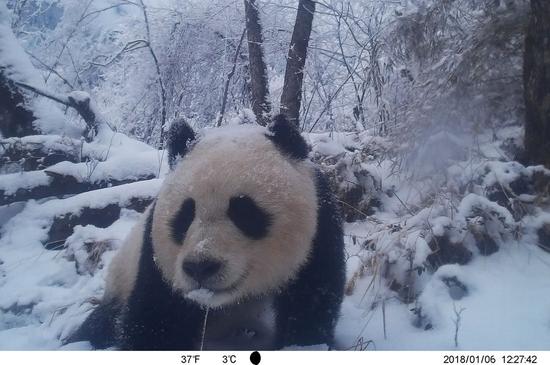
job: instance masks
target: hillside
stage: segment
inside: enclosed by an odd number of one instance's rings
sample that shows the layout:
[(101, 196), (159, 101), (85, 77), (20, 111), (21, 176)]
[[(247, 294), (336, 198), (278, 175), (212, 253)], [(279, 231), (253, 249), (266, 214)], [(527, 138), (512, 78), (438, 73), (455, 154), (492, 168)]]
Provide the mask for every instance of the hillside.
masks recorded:
[[(455, 145), (451, 158), (435, 161), (447, 165), (430, 166), (434, 161), (419, 155), (413, 179), (405, 174), (391, 174), (393, 162), (385, 157), (384, 151), (391, 147), (384, 139), (363, 133), (311, 133), (306, 136), (313, 147), (311, 156), (331, 176), (347, 220), (345, 232), (348, 275), (347, 294), (337, 328), (337, 339), (341, 349), (453, 349), (457, 343), (459, 349), (546, 349), (550, 339), (549, 321), (550, 291), (550, 255), (548, 195), (550, 172), (540, 167), (526, 167), (507, 159), (507, 149), (519, 140), (521, 129), (513, 126), (500, 131), (495, 140), (491, 135), (479, 136), (479, 146)], [(24, 203), (17, 213), (3, 224), (0, 242), (1, 296), (0, 343), (3, 349), (55, 349), (61, 347), (61, 341), (79, 325), (102, 294), (107, 265), (145, 206), (155, 195), (167, 170), (163, 167), (159, 178), (98, 189), (69, 196), (49, 197)], [(138, 179), (146, 161), (152, 161), (144, 173), (158, 171), (159, 152), (117, 135), (110, 146), (110, 155), (88, 176), (78, 175), (78, 164), (58, 163), (43, 170), (79, 176), (85, 181), (106, 181), (120, 173), (119, 179)], [(41, 183), (39, 178), (25, 178), (40, 171), (3, 174), (4, 195)], [(453, 135), (440, 135), (426, 149), (449, 146)], [(358, 187), (362, 194), (349, 194)], [(87, 348), (85, 342), (77, 348)]]
[[(303, 74), (298, 126), (310, 147), (309, 158), (327, 175), (345, 221), (346, 293), (336, 331), (338, 350), (550, 350), (550, 170), (526, 155), (525, 136), (531, 87), (524, 80), (525, 44), (533, 13), (530, 0), (427, 0), (377, 1), (333, 0), (317, 1)], [(63, 344), (97, 304), (104, 291), (107, 267), (130, 230), (156, 196), (169, 170), (165, 147), (168, 127), (184, 119), (198, 132), (258, 123), (267, 115), (255, 115), (250, 43), (263, 45), (265, 101), (272, 115), (285, 110), (280, 101), (284, 89), (287, 62), (295, 44), (291, 43), (299, 1), (256, 1), (263, 42), (248, 42), (244, 4), (230, 1), (123, 0), (7, 0), (0, 3), (0, 350), (90, 349), (89, 343)], [(326, 343), (307, 349), (326, 350)]]

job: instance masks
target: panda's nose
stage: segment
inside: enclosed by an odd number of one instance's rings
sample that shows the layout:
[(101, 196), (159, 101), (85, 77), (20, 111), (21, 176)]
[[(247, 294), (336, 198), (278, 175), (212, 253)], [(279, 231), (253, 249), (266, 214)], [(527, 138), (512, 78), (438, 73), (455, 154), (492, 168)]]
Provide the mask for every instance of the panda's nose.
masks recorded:
[(208, 259), (207, 260), (195, 261), (183, 261), (183, 270), (186, 274), (200, 283), (211, 277), (219, 271), (222, 265), (220, 261)]

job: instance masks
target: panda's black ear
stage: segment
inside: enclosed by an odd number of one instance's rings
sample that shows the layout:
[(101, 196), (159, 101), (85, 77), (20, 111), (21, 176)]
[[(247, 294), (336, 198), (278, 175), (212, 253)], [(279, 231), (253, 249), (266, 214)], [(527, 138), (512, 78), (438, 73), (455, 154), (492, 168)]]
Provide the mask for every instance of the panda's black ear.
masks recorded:
[(309, 150), (308, 146), (306, 142), (295, 125), (288, 120), (282, 113), (274, 117), (272, 121), (268, 126), (269, 131), (265, 136), (272, 141), (282, 153), (292, 158), (299, 160), (303, 160), (307, 158)]
[(191, 126), (184, 120), (182, 119), (173, 122), (169, 130), (167, 139), (168, 157), (170, 168), (173, 169), (179, 158), (183, 157), (188, 151), (190, 143), (196, 139), (196, 135)]

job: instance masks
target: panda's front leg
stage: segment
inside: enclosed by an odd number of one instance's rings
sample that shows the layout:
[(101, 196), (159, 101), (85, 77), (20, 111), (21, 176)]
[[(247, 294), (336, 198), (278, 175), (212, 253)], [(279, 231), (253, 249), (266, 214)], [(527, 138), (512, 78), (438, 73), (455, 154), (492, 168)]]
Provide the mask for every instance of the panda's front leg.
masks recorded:
[(120, 344), (122, 350), (197, 350), (196, 346), (197, 338), (200, 334), (200, 325), (205, 312), (199, 307), (190, 303), (176, 294), (159, 296), (155, 296), (159, 291), (138, 297), (131, 298), (127, 308), (121, 319)]
[[(274, 305), (276, 317), (276, 344), (278, 348), (295, 345), (306, 346), (320, 344), (327, 344), (332, 348), (334, 344), (334, 329), (339, 315), (343, 294), (345, 280), (344, 261), (343, 255), (336, 252), (331, 255), (324, 254), (319, 256), (317, 251), (313, 256), (309, 263), (301, 270), (296, 279), (275, 298)], [(341, 244), (337, 242), (337, 247)]]
[(142, 250), (140, 256), (135, 285), (122, 312), (118, 334), (119, 346), (125, 350), (196, 350), (196, 340), (199, 335), (204, 312), (198, 305), (187, 300), (179, 293), (173, 290), (171, 286), (163, 279), (161, 272), (155, 262), (151, 236), (152, 218), (152, 209), (145, 226)]
[(275, 300), (276, 324), (276, 347), (280, 349), (284, 347), (296, 345), (301, 346), (307, 346), (321, 344), (326, 344), (330, 347), (333, 347), (334, 337), (334, 330), (339, 314), (341, 297), (335, 293), (333, 293), (331, 288), (308, 288), (296, 283), (279, 295)]
[(99, 304), (74, 333), (68, 338), (64, 340), (64, 344), (82, 341), (89, 341), (94, 349), (104, 349), (116, 345), (115, 338), (116, 327), (115, 320), (120, 312), (121, 305), (115, 301), (111, 301), (109, 302)]
[(308, 262), (300, 270), (293, 281), (276, 296), (274, 306), (276, 317), (276, 339), (278, 348), (294, 345), (305, 346), (319, 344), (328, 344), (330, 348), (334, 345), (334, 329), (339, 315), (341, 303), (344, 295), (345, 277), (345, 263), (342, 225), (338, 209), (330, 194), (329, 187), (325, 177), (319, 174), (318, 184), (319, 204), (317, 230)]

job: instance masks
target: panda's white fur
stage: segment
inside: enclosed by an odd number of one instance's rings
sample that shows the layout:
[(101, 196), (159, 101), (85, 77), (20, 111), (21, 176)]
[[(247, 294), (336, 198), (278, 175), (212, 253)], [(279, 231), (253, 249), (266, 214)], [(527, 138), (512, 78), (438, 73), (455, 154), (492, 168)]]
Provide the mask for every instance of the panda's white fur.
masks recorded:
[[(196, 348), (198, 341), (196, 330), (203, 315), (199, 308), (213, 308), (208, 333), (217, 349), (273, 348), (298, 341), (304, 344), (331, 340), (343, 292), (344, 274), (342, 233), (339, 219), (334, 215), (336, 209), (327, 196), (319, 202), (319, 178), (313, 165), (305, 157), (293, 158), (286, 155), (263, 127), (241, 126), (211, 130), (205, 133), (165, 179), (155, 203), (144, 213), (111, 263), (108, 273), (103, 304), (95, 310), (72, 340), (89, 338), (95, 346), (102, 347), (118, 343), (123, 348)], [(230, 198), (248, 196), (271, 218), (267, 234), (252, 238), (240, 231), (227, 215)], [(181, 269), (185, 260), (198, 261), (210, 259), (224, 263), (219, 272), (200, 284)], [(176, 242), (173, 232), (174, 219), (185, 200), (191, 198), (195, 203), (194, 217), (180, 242)], [(241, 323), (264, 332), (259, 340), (246, 343), (225, 340)], [(297, 295), (317, 308), (301, 308), (292, 303)], [(176, 336), (192, 336), (191, 340), (158, 339), (164, 332)], [(163, 297), (149, 298), (148, 293), (136, 292), (139, 285), (140, 291), (158, 289)], [(180, 316), (179, 308), (186, 308), (182, 318), (174, 319), (176, 327), (172, 328), (170, 316)], [(164, 306), (157, 315), (155, 301)], [(149, 277), (159, 276), (158, 281), (146, 283)], [(291, 296), (287, 293), (292, 282), (295, 287)], [(167, 289), (158, 288), (163, 280)], [(161, 323), (155, 322), (154, 316), (158, 316)], [(319, 221), (325, 222), (324, 227), (318, 225)]]
[(104, 300), (108, 301), (116, 300), (126, 303), (135, 285), (136, 277), (139, 267), (139, 261), (142, 248), (146, 217), (150, 214), (151, 206), (142, 215), (139, 220), (134, 226), (115, 256), (113, 258), (109, 266), (106, 281)]

